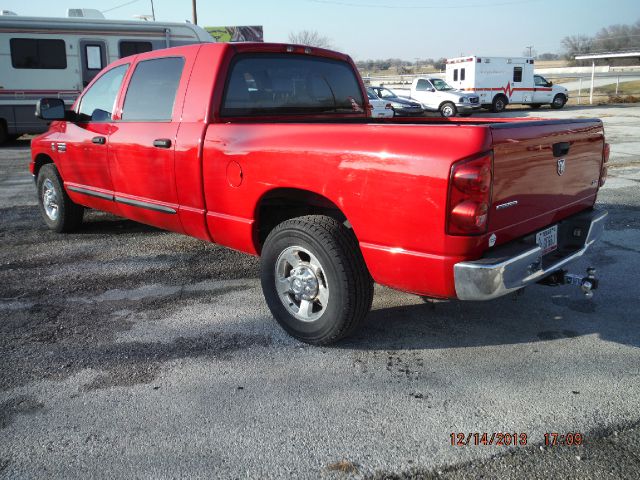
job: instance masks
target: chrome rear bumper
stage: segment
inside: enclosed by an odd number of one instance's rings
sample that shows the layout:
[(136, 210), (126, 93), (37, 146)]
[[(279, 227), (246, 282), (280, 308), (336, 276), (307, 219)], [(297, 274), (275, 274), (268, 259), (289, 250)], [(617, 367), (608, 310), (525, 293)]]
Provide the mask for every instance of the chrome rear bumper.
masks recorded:
[(580, 213), (559, 222), (558, 240), (559, 250), (543, 257), (541, 248), (535, 244), (535, 234), (521, 241), (517, 241), (498, 247), (480, 260), (461, 262), (454, 265), (454, 274), (456, 294), (459, 300), (488, 300), (502, 296), (538, 281), (584, 255), (588, 248), (599, 239), (603, 232), (607, 211), (593, 210)]

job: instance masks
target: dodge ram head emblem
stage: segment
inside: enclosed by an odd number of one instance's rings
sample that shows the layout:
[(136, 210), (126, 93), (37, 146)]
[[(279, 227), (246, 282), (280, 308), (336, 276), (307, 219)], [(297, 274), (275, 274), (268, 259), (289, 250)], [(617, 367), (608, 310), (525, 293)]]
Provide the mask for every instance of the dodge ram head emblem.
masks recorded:
[(557, 160), (557, 173), (559, 176), (563, 175), (563, 174), (565, 170), (565, 159), (563, 158)]

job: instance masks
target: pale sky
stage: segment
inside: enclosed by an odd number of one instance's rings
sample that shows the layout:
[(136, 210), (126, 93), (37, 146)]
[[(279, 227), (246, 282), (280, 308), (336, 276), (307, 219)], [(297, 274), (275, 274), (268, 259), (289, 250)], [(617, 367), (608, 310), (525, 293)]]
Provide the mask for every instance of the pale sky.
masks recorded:
[[(561, 40), (564, 36), (578, 34), (594, 35), (601, 27), (619, 23), (633, 23), (640, 18), (640, 1), (636, 0), (327, 0), (198, 0), (198, 25), (203, 26), (264, 25), (265, 41), (286, 42), (290, 31), (315, 30), (330, 38), (334, 48), (349, 54), (357, 60), (397, 57), (413, 61), (417, 58), (446, 57), (471, 54), (486, 55), (519, 55), (531, 44), (538, 53), (561, 53)], [(135, 14), (151, 14), (151, 0), (0, 0), (0, 8), (14, 11), (20, 15), (41, 16), (65, 16), (67, 8), (95, 8), (102, 11), (108, 19), (131, 19)], [(191, 18), (191, 0), (154, 0), (157, 21), (183, 21)]]

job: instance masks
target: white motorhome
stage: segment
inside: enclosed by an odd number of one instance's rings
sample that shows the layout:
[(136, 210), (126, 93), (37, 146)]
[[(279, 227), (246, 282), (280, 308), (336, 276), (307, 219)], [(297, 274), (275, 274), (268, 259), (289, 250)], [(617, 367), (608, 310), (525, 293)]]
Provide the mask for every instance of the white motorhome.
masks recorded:
[(478, 94), (483, 107), (490, 108), (495, 112), (503, 111), (509, 103), (526, 104), (534, 108), (547, 104), (554, 108), (562, 108), (570, 97), (566, 88), (554, 85), (543, 77), (534, 73), (534, 59), (529, 57), (499, 57), (471, 56), (448, 59), (446, 65), (446, 81), (454, 87), (461, 90)]
[(63, 98), (70, 106), (82, 90), (104, 66), (117, 59), (138, 53), (174, 46), (215, 41), (204, 29), (189, 23), (168, 23), (141, 21), (105, 20), (100, 13), (81, 9), (69, 9), (70, 18), (23, 17), (3, 10), (0, 20), (0, 144), (8, 138), (27, 133), (38, 133), (46, 130), (47, 124), (34, 116), (35, 102), (43, 96)]

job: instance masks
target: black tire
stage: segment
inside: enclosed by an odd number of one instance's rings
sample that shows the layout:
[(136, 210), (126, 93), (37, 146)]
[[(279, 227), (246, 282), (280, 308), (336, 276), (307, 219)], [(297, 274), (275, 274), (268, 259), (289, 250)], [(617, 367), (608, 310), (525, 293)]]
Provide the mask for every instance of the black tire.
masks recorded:
[[(362, 323), (370, 309), (373, 297), (373, 282), (367, 269), (355, 237), (350, 230), (333, 218), (319, 215), (309, 215), (284, 221), (270, 232), (263, 246), (261, 257), (261, 284), (266, 301), (274, 317), (286, 332), (293, 337), (309, 344), (322, 345), (333, 343), (355, 331)], [(288, 267), (294, 265), (286, 260), (293, 253), (298, 268), (310, 270), (314, 264), (321, 267), (314, 270), (318, 288), (315, 297), (308, 299), (306, 305), (311, 304), (310, 315), (316, 318), (304, 320), (295, 314), (302, 310), (302, 299), (294, 296), (293, 289), (301, 286), (295, 284), (295, 278), (309, 278), (294, 275), (296, 269)], [(323, 286), (326, 290), (327, 300), (324, 306), (320, 299), (320, 290)], [(278, 281), (283, 287), (280, 294), (276, 285)]]
[(64, 189), (62, 180), (55, 165), (50, 163), (41, 167), (38, 173), (37, 182), (37, 190), (38, 202), (41, 213), (48, 228), (59, 233), (66, 232), (70, 232), (78, 229), (82, 222), (84, 211), (84, 207), (74, 203), (69, 197)]
[(442, 117), (452, 117), (456, 116), (457, 112), (457, 109), (454, 103), (450, 102), (445, 102), (440, 106), (439, 110)]
[(491, 108), (492, 112), (497, 113), (503, 112), (508, 104), (508, 100), (506, 96), (502, 95), (496, 95), (493, 100), (492, 103)]
[(566, 103), (567, 99), (565, 95), (561, 94), (557, 94), (554, 98), (551, 104), (551, 108), (556, 109), (562, 109)]
[(529, 104), (530, 108), (536, 110), (534, 109), (539, 109), (541, 106), (541, 104)]

